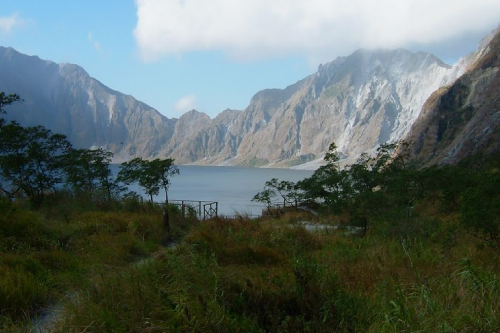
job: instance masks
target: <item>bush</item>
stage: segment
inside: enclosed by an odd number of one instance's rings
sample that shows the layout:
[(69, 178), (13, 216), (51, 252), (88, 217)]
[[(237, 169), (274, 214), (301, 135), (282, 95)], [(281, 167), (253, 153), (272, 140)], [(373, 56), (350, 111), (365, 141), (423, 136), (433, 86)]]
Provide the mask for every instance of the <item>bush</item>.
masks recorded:
[(473, 232), (475, 236), (488, 242), (493, 243), (500, 248), (500, 173), (496, 172), (485, 176), (483, 180), (474, 188), (468, 189), (463, 196), (461, 214), (461, 223), (467, 228)]

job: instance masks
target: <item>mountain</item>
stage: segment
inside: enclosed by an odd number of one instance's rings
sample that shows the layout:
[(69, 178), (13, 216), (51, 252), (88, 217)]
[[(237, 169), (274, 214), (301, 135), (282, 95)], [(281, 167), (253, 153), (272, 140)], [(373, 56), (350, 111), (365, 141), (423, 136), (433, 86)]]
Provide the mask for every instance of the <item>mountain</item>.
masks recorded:
[(341, 57), (330, 63), (320, 66), (316, 73), (284, 89), (269, 89), (258, 92), (244, 111), (220, 115), (212, 121), (202, 114), (193, 111), (179, 120), (178, 127), (197, 122), (203, 125), (181, 131), (190, 135), (174, 136), (164, 153), (171, 154), (182, 161), (211, 164), (224, 164), (254, 166), (292, 166), (320, 158), (331, 142), (335, 141), (344, 157), (354, 157), (363, 152), (374, 149), (381, 143), (398, 140), (406, 134), (419, 114), (425, 101), (435, 90), (452, 81), (463, 72), (466, 62), (460, 66), (450, 67), (429, 53), (413, 53), (404, 49), (393, 50), (360, 50), (347, 57)]
[(455, 163), (466, 157), (479, 153), (500, 153), (500, 27), (482, 41), (477, 51), (469, 56), (472, 61), (466, 73), (456, 80), (452, 85), (439, 89), (426, 102), (422, 112), (409, 133), (406, 139), (415, 142), (413, 154), (415, 159), (424, 165)]
[(347, 57), (340, 57), (329, 63), (320, 65), (317, 72), (284, 89), (266, 89), (255, 94), (244, 111), (226, 110), (213, 119), (203, 113), (193, 110), (176, 119), (167, 119), (147, 105), (107, 87), (91, 77), (80, 67), (70, 64), (58, 64), (21, 54), (10, 48), (0, 48), (0, 91), (19, 94), (25, 101), (9, 107), (8, 116), (24, 125), (42, 124), (55, 132), (64, 133), (76, 147), (101, 147), (113, 152), (119, 161), (138, 156), (146, 158), (173, 157), (178, 164), (190, 163), (199, 164), (289, 167), (319, 160), (331, 142), (335, 142), (344, 158), (354, 158), (362, 152), (373, 150), (381, 143), (398, 140), (405, 136), (419, 115), (425, 100), (437, 89), (452, 82), (463, 73), (469, 64), (467, 58), (456, 66), (450, 67), (431, 54), (404, 50), (359, 50)]
[(58, 64), (40, 59), (35, 56), (27, 56), (9, 48), (0, 47), (0, 91), (19, 94), (24, 101), (9, 107), (6, 119), (15, 120), (25, 126), (42, 125), (55, 132), (65, 134), (75, 147), (81, 148), (100, 147), (115, 153), (117, 159), (126, 160), (136, 156), (150, 157), (156, 155), (169, 141), (173, 134), (175, 122), (164, 117), (154, 109), (128, 95), (112, 90), (87, 74), (81, 67), (71, 64)]
[(225, 156), (232, 156), (236, 151), (239, 144), (235, 138), (228, 134), (228, 130), (241, 111), (229, 110), (229, 109), (224, 111), (213, 120), (207, 115), (194, 110), (184, 114), (180, 117), (175, 126), (174, 134), (170, 141), (162, 151), (163, 155), (170, 156), (185, 163), (197, 162), (197, 164), (220, 164), (225, 160)]

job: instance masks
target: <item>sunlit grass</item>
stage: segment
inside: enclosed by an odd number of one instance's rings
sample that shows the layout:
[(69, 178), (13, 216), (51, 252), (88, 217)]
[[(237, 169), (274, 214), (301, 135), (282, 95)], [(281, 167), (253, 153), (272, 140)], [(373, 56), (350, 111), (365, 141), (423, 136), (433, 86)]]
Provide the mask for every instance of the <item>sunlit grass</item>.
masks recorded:
[[(307, 221), (324, 225), (343, 225), (349, 217), (318, 217), (302, 212), (288, 212), (279, 217), (222, 219), (198, 222), (186, 219), (174, 213), (170, 235), (163, 230), (161, 212), (153, 206), (130, 205), (125, 209), (95, 207), (67, 212), (60, 206), (33, 212), (18, 206), (8, 206), (8, 214), (0, 215), (0, 331), (22, 331), (30, 326), (30, 319), (43, 314), (43, 308), (61, 302), (61, 313), (51, 327), (56, 332), (161, 332), (170, 331), (193, 332), (490, 332), (500, 331), (500, 262), (497, 250), (469, 235), (457, 222), (456, 213), (444, 212), (430, 202), (415, 208), (415, 232), (403, 239), (386, 230), (387, 221), (371, 220), (365, 237), (348, 233), (342, 228), (307, 231), (300, 222)], [(173, 239), (178, 243), (176, 248), (169, 248)], [(68, 203), (73, 207), (79, 203)]]

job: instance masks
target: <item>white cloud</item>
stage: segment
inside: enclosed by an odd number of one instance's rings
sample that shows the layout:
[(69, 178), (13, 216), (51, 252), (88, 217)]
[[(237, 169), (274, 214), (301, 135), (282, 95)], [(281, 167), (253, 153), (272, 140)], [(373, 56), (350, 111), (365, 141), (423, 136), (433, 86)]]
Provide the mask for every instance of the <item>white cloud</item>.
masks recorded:
[(88, 35), (88, 40), (92, 46), (97, 52), (101, 52), (102, 50), (101, 43), (98, 41), (94, 40), (92, 33), (89, 32)]
[(341, 54), (347, 54), (360, 47), (396, 47), (411, 43), (434, 43), (458, 36), (463, 33), (491, 28), (500, 21), (500, 1), (494, 0), (295, 0), (136, 0), (138, 21), (134, 31), (135, 39), (143, 59), (150, 62), (163, 56), (176, 55), (192, 51), (214, 50), (221, 51), (230, 57), (241, 60), (256, 59), (291, 54), (305, 55), (311, 59), (328, 58)]
[(186, 112), (196, 109), (196, 96), (194, 95), (189, 95), (181, 98), (176, 102), (174, 106), (174, 110), (176, 114), (181, 115)]
[(24, 21), (21, 19), (17, 13), (15, 13), (10, 16), (6, 17), (0, 17), (0, 33), (7, 34), (11, 33), (13, 29), (19, 26), (22, 26)]

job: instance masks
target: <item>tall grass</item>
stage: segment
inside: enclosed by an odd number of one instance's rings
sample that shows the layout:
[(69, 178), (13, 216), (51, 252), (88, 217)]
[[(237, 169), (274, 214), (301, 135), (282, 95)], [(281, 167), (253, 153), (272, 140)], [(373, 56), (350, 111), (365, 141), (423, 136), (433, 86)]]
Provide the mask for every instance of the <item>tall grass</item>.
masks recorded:
[[(495, 249), (483, 245), (464, 231), (453, 214), (436, 211), (432, 205), (416, 207), (413, 223), (414, 232), (402, 238), (384, 229), (389, 223), (370, 221), (370, 229), (364, 238), (345, 233), (342, 229), (310, 232), (297, 223), (308, 219), (308, 215), (288, 213), (280, 218), (249, 219), (242, 217), (235, 219), (217, 219), (200, 222), (186, 220), (174, 213), (172, 233), (168, 234), (162, 229), (161, 214), (154, 206), (129, 204), (128, 208), (103, 209), (99, 207), (73, 211), (65, 215), (54, 206), (34, 213), (9, 204), (0, 220), (0, 331), (23, 331), (28, 319), (37, 314), (40, 309), (63, 299), (62, 314), (51, 328), (57, 332), (166, 332), (170, 331), (193, 332), (500, 332), (500, 259)], [(343, 222), (340, 218), (310, 218), (320, 223)], [(168, 248), (173, 236), (179, 243), (175, 249)]]
[[(92, 284), (91, 276), (97, 271), (105, 272), (110, 269), (127, 265), (151, 254), (172, 237), (163, 230), (161, 212), (157, 209), (146, 206), (139, 206), (135, 211), (119, 209), (120, 203), (110, 203), (106, 208), (94, 206), (85, 207), (86, 201), (81, 202), (62, 193), (59, 197), (60, 201), (51, 197), (39, 211), (29, 211), (22, 202), (10, 203), (4, 200), (0, 201), (0, 331), (17, 331), (22, 327), (29, 327), (30, 318), (36, 316), (42, 309), (58, 302), (76, 290), (89, 288)], [(185, 233), (186, 223), (181, 225), (174, 222), (173, 229), (178, 235)]]

